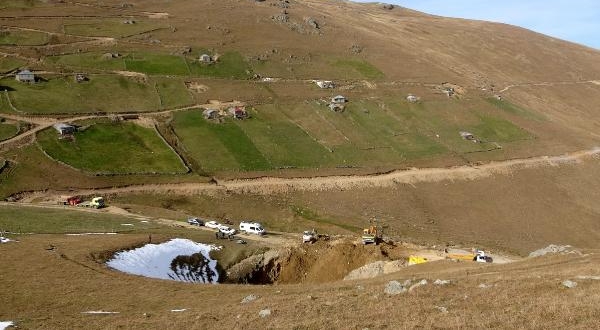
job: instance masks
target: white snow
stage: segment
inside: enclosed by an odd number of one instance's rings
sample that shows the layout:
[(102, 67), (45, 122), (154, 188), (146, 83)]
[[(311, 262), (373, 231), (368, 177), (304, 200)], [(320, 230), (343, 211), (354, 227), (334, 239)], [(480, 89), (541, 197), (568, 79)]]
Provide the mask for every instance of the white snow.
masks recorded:
[(120, 225), (124, 226), (134, 226), (134, 224), (128, 223), (125, 223)]
[(8, 328), (9, 327), (14, 326), (14, 323), (11, 321), (0, 321), (0, 330), (3, 330)]
[(115, 312), (103, 311), (99, 310), (101, 311), (86, 311), (81, 313), (84, 314), (99, 314), (103, 315), (108, 314), (118, 314), (121, 312)]
[(0, 243), (7, 243), (12, 241), (14, 241), (10, 239), (5, 237), (0, 236)]
[(100, 232), (96, 233), (76, 233), (66, 234), (64, 235), (71, 236), (77, 236), (94, 235), (115, 235), (118, 233), (114, 232)]
[[(154, 278), (189, 282), (212, 283), (218, 283), (217, 261), (210, 258), (209, 251), (219, 249), (216, 246), (198, 243), (185, 239), (173, 239), (167, 242), (159, 244), (148, 244), (134, 250), (118, 252), (106, 263), (109, 267), (126, 273)], [(207, 262), (207, 263), (201, 267), (185, 266), (177, 265), (174, 270), (171, 266), (172, 261), (179, 256), (189, 256), (200, 252)]]
[(171, 312), (183, 312), (187, 310), (188, 309), (183, 308), (185, 309), (172, 309)]

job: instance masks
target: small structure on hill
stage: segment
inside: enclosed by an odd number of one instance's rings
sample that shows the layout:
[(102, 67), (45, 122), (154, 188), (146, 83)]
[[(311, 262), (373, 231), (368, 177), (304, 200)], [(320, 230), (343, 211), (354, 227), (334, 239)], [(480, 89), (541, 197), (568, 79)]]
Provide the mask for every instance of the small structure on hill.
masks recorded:
[(20, 71), (15, 75), (15, 79), (20, 82), (29, 83), (35, 83), (35, 76), (30, 70), (26, 69)]
[(118, 53), (106, 53), (102, 55), (103, 60), (104, 59), (109, 59), (118, 58), (122, 55)]
[(228, 109), (228, 113), (235, 119), (243, 120), (248, 118), (249, 117), (248, 113), (245, 108), (245, 106), (233, 106), (235, 107), (231, 107)]
[(344, 96), (340, 95), (337, 95), (331, 99), (331, 103), (334, 103), (343, 104), (347, 102), (347, 100)]
[(460, 135), (463, 139), (475, 142), (477, 142), (476, 138), (475, 137), (472, 133), (464, 131), (459, 132)]
[(87, 76), (85, 74), (81, 73), (76, 73), (74, 76), (74, 78), (75, 82), (79, 83), (84, 82), (89, 80)]
[(205, 119), (210, 120), (214, 120), (219, 118), (219, 111), (214, 109), (206, 109), (203, 111), (203, 115)]
[(412, 94), (409, 94), (406, 98), (407, 101), (411, 103), (419, 102), (420, 98)]
[(453, 87), (446, 87), (443, 89), (443, 93), (449, 98), (455, 95), (455, 91)]
[(316, 83), (318, 87), (323, 88), (321, 89), (334, 88), (335, 86), (335, 85), (333, 81), (320, 80), (316, 80), (315, 83)]
[(76, 131), (76, 127), (72, 125), (64, 123), (57, 123), (53, 125), (53, 128), (61, 135), (68, 135), (72, 134)]
[(202, 63), (209, 64), (213, 62), (213, 57), (207, 54), (203, 54), (197, 59)]
[(131, 19), (127, 19), (123, 21), (123, 24), (135, 24), (136, 22), (135, 20)]
[(331, 100), (330, 104), (328, 105), (329, 109), (335, 112), (343, 112), (345, 108), (345, 104), (348, 100), (342, 95), (338, 95), (334, 97)]

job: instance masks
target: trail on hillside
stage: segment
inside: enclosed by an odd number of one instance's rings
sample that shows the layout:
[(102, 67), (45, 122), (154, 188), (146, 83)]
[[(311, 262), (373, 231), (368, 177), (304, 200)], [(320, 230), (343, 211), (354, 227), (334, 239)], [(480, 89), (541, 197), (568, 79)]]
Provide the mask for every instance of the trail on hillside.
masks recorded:
[[(507, 174), (520, 169), (557, 166), (568, 164), (576, 164), (587, 159), (600, 159), (600, 147), (557, 156), (545, 156), (492, 162), (481, 165), (473, 166), (468, 165), (445, 168), (414, 168), (406, 170), (398, 170), (383, 174), (289, 178), (265, 177), (250, 179), (218, 180), (216, 184), (206, 183), (150, 184), (135, 185), (113, 188), (69, 190), (70, 195), (100, 195), (134, 193), (169, 193), (189, 195), (222, 192), (241, 193), (265, 195), (287, 193), (297, 191), (316, 191), (345, 190), (371, 188), (386, 188), (406, 184), (411, 185), (422, 182), (434, 182), (464, 180), (475, 180), (500, 174)], [(20, 200), (24, 202), (28, 202), (39, 198), (49, 200), (63, 194), (59, 191), (32, 192)]]
[(509, 90), (510, 89), (517, 87), (534, 86), (549, 86), (566, 85), (589, 84), (591, 84), (600, 85), (600, 81), (596, 80), (589, 80), (587, 81), (569, 81), (549, 82), (545, 82), (525, 83), (513, 84), (509, 85), (498, 91), (499, 94), (503, 93)]
[[(13, 114), (0, 114), (0, 117), (4, 117), (13, 120), (26, 122), (39, 125), (35, 127), (11, 138), (0, 142), (0, 152), (4, 149), (5, 145), (9, 150), (11, 145), (35, 134), (40, 131), (50, 127), (56, 123), (67, 122), (72, 122), (91, 119), (104, 118), (109, 118), (113, 116), (122, 116), (132, 115), (147, 116), (158, 115), (210, 106), (214, 106), (214, 104), (194, 104), (186, 106), (149, 112), (112, 113), (108, 113), (100, 115), (95, 114), (58, 118), (27, 116), (21, 116)], [(224, 107), (238, 105), (238, 102), (222, 102), (218, 104)]]

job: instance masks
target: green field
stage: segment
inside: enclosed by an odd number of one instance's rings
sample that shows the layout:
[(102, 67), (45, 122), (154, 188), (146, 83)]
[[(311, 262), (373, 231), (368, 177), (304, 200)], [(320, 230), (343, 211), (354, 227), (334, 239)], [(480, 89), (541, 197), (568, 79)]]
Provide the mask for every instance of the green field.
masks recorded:
[(344, 77), (357, 77), (371, 79), (376, 79), (383, 78), (384, 76), (383, 72), (368, 62), (364, 60), (360, 59), (338, 59), (334, 61), (333, 60), (332, 65), (337, 68)]
[(0, 141), (10, 138), (18, 133), (18, 128), (16, 125), (4, 123), (0, 122)]
[(244, 59), (242, 55), (236, 52), (226, 52), (225, 54), (221, 55), (216, 63), (208, 64), (204, 64), (199, 62), (195, 59), (188, 58), (187, 61), (190, 71), (193, 76), (207, 76), (225, 78), (229, 78), (244, 79), (250, 77), (251, 67)]
[(500, 100), (496, 98), (491, 97), (486, 100), (493, 105), (497, 108), (502, 110), (508, 113), (520, 116), (529, 119), (541, 121), (539, 120), (545, 120), (545, 118), (542, 114), (533, 112), (529, 110), (523, 108), (504, 100)]
[(154, 77), (152, 80), (159, 94), (161, 102), (161, 108), (170, 108), (189, 105), (195, 102), (192, 96), (189, 92), (182, 79), (176, 78), (168, 78)]
[(184, 112), (176, 113), (174, 123), (175, 131), (183, 142), (187, 151), (202, 168), (207, 171), (230, 170), (267, 170), (272, 167), (250, 139), (236, 123), (229, 121), (222, 124), (218, 124), (206, 121), (198, 109)]
[(154, 87), (146, 83), (140, 82), (132, 78), (115, 75), (92, 75), (89, 82), (76, 83), (72, 77), (59, 77), (49, 78), (47, 82), (42, 82), (34, 84), (23, 84), (11, 79), (4, 79), (0, 81), (0, 85), (9, 87), (13, 89), (9, 94), (11, 100), (14, 106), (22, 112), (43, 114), (56, 113), (120, 112), (138, 112), (155, 110), (159, 108), (159, 98)]
[(47, 129), (38, 134), (38, 141), (45, 152), (53, 158), (59, 160), (76, 168), (95, 173), (113, 173), (117, 174), (136, 173), (183, 173), (187, 171), (177, 156), (156, 133), (153, 129), (144, 127), (131, 123), (96, 123), (81, 132), (77, 132), (72, 140), (59, 138), (55, 130)]
[(48, 34), (40, 32), (32, 31), (8, 31), (0, 31), (0, 45), (9, 46), (35, 46), (42, 45), (46, 44), (49, 40)]
[[(435, 101), (412, 104), (399, 99), (388, 98), (380, 101), (352, 100), (343, 113), (334, 113), (323, 105), (305, 103), (288, 105), (259, 105), (252, 113), (252, 118), (244, 121), (226, 121), (221, 124), (205, 121), (198, 110), (177, 113), (173, 124), (176, 134), (180, 137), (185, 148), (200, 167), (207, 172), (223, 170), (266, 170), (276, 168), (329, 168), (343, 166), (393, 166), (409, 161), (443, 156), (450, 153), (461, 154), (493, 150), (515, 141), (531, 139), (531, 134), (507, 120), (489, 113), (494, 109), (485, 101), (459, 101), (455, 102)], [(461, 130), (473, 133), (479, 142), (466, 141), (460, 135)]]
[(320, 77), (323, 79), (379, 79), (384, 78), (383, 72), (366, 60), (354, 57), (341, 58), (322, 54), (311, 54), (310, 59), (284, 61), (277, 59), (272, 59), (257, 61), (251, 61), (251, 66), (254, 72), (266, 77), (275, 77), (301, 79), (314, 79)]
[(184, 58), (180, 56), (173, 55), (146, 53), (132, 53), (125, 57), (124, 59), (126, 70), (131, 71), (139, 72), (151, 75), (189, 75), (189, 71)]
[(8, 72), (16, 69), (25, 65), (27, 63), (24, 61), (16, 58), (10, 57), (0, 57), (0, 72)]
[(105, 20), (90, 20), (85, 23), (66, 23), (64, 26), (65, 33), (79, 36), (100, 37), (107, 37), (122, 38), (162, 28), (168, 27), (149, 20), (135, 20), (136, 24), (123, 24), (124, 19), (120, 20), (110, 19)]
[[(122, 232), (131, 231), (137, 229), (155, 227), (155, 226), (125, 217), (113, 215), (86, 212), (68, 211), (57, 209), (26, 207), (2, 206), (0, 209), (0, 230), (8, 231), (14, 233), (34, 233), (38, 234), (71, 233), (108, 232)], [(124, 226), (121, 224), (134, 224), (134, 226)]]
[(104, 58), (104, 52), (92, 52), (80, 54), (72, 54), (52, 56), (48, 57), (50, 63), (68, 67), (116, 71), (123, 70), (138, 72), (150, 75), (191, 76), (203, 76), (224, 78), (245, 79), (249, 77), (252, 70), (250, 66), (245, 60), (242, 55), (236, 52), (228, 52), (219, 57), (217, 62), (210, 64), (204, 64), (197, 61), (197, 58), (185, 57), (176, 55), (138, 51), (123, 54), (118, 58)]
[(90, 53), (71, 54), (52, 56), (45, 57), (47, 61), (55, 65), (72, 67), (77, 68), (95, 69), (102, 70), (123, 71), (126, 69), (124, 61), (122, 58), (107, 58), (103, 56), (107, 52), (88, 52)]

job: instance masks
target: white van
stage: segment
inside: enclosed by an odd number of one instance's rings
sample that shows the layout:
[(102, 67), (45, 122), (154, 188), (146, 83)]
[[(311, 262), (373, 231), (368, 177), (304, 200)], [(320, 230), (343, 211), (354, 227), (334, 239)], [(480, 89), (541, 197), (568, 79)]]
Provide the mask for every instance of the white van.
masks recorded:
[(260, 223), (254, 222), (241, 222), (239, 226), (239, 231), (244, 232), (252, 234), (262, 235), (266, 234), (266, 232)]

